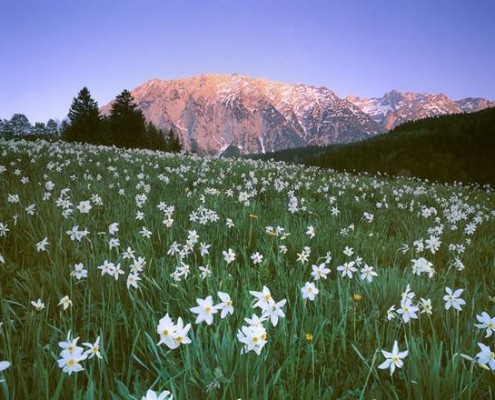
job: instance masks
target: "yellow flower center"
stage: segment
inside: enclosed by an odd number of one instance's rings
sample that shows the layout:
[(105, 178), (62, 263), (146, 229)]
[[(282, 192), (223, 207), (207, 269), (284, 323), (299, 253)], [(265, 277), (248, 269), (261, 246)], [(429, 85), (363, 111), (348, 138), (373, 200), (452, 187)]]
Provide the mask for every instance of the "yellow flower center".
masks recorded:
[(71, 358), (67, 361), (67, 366), (72, 367), (74, 367), (77, 363), (75, 359)]

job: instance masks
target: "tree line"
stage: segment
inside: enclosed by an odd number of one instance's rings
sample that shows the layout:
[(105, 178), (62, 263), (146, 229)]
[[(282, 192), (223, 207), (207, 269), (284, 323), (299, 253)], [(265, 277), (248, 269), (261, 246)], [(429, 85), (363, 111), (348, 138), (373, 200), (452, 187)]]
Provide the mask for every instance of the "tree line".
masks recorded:
[(15, 135), (46, 135), (55, 136), (59, 134), (59, 123), (53, 119), (49, 119), (47, 123), (37, 122), (33, 125), (25, 115), (20, 113), (15, 113), (10, 120), (6, 119), (0, 119), (0, 135), (6, 135), (10, 134)]
[(131, 93), (127, 90), (123, 91), (114, 99), (109, 116), (102, 116), (98, 104), (92, 97), (88, 88), (84, 86), (73, 100), (68, 113), (68, 119), (64, 120), (60, 125), (52, 119), (45, 124), (37, 123), (33, 126), (24, 114), (14, 114), (10, 120), (0, 120), (0, 135), (33, 136), (37, 137), (49, 135), (54, 136), (59, 135), (64, 140), (72, 142), (80, 142), (101, 145), (114, 145), (118, 147), (133, 148), (145, 148), (170, 152), (180, 152), (182, 147), (179, 137), (171, 130), (165, 132), (146, 121), (143, 113), (137, 106)]
[(108, 116), (102, 116), (97, 103), (91, 96), (88, 88), (84, 87), (73, 100), (68, 114), (69, 124), (62, 132), (62, 136), (65, 140), (90, 143), (95, 144), (114, 145), (118, 147), (135, 148), (145, 148), (173, 152), (180, 152), (181, 144), (178, 136), (171, 130), (166, 133), (147, 122), (142, 111), (138, 108), (131, 93), (127, 90), (122, 91), (113, 102)]
[(461, 181), (495, 185), (495, 108), (490, 108), (475, 113), (448, 115), (404, 123), (389, 132), (361, 142), (328, 148), (326, 152), (305, 159), (304, 163), (308, 165), (352, 171), (383, 172), (393, 175), (412, 176), (445, 182)]
[(357, 143), (332, 145), (323, 147), (313, 146), (302, 148), (287, 149), (271, 153), (247, 156), (255, 159), (283, 161), (339, 170), (375, 173), (379, 172), (393, 175), (424, 178), (444, 182), (451, 182), (455, 181), (485, 183), (495, 186), (495, 108), (488, 109), (473, 113), (448, 115), (407, 122), (398, 126), (391, 131)]

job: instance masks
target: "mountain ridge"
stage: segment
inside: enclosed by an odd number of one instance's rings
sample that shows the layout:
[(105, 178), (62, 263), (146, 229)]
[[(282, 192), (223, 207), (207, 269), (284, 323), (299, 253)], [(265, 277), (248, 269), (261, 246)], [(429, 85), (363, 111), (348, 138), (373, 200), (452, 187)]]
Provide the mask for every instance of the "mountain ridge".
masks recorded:
[[(325, 145), (335, 143), (344, 143), (362, 140), (379, 132), (379, 126), (358, 108), (344, 99), (340, 99), (334, 92), (327, 88), (301, 84), (290, 84), (254, 78), (239, 74), (225, 75), (204, 74), (188, 78), (173, 80), (151, 79), (131, 91), (136, 103), (142, 110), (147, 120), (164, 130), (173, 129), (179, 133), (185, 149), (202, 153), (218, 154), (230, 146), (236, 146), (242, 154), (272, 151), (309, 145)], [(104, 114), (109, 112), (111, 103), (101, 108)]]
[(382, 97), (359, 97), (350, 95), (345, 98), (358, 107), (364, 112), (373, 118), (383, 131), (388, 131), (405, 122), (417, 120), (436, 116), (468, 112), (474, 112), (495, 106), (495, 101), (490, 101), (483, 98), (468, 97), (457, 100), (453, 100), (442, 93), (437, 94), (412, 92), (402, 92), (395, 89), (385, 93)]
[[(468, 97), (455, 101), (443, 94), (403, 92), (394, 89), (379, 97), (368, 98), (348, 95), (345, 99), (338, 97), (330, 88), (298, 83), (285, 83), (236, 74), (203, 74), (185, 78), (164, 80), (155, 77), (133, 89), (131, 93), (148, 121), (163, 130), (173, 129), (179, 135), (185, 151), (220, 155), (228, 149), (237, 149), (240, 154), (263, 153), (308, 146), (323, 146), (360, 141), (389, 130), (404, 122), (442, 115), (476, 111), (495, 106), (495, 102), (480, 98)], [(102, 112), (107, 115), (110, 111), (111, 103), (102, 107)]]

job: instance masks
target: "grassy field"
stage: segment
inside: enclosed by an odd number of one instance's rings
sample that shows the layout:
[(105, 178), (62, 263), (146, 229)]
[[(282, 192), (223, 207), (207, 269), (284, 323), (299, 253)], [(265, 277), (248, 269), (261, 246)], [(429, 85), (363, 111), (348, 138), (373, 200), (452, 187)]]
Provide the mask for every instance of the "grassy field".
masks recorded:
[(142, 399), (150, 388), (158, 393), (169, 390), (175, 399), (495, 399), (495, 334), (495, 203), (493, 189), (429, 183), (420, 180), (348, 175), (327, 170), (245, 160), (223, 160), (61, 143), (0, 141), (0, 360), (11, 364), (0, 373), (0, 392), (5, 399)]

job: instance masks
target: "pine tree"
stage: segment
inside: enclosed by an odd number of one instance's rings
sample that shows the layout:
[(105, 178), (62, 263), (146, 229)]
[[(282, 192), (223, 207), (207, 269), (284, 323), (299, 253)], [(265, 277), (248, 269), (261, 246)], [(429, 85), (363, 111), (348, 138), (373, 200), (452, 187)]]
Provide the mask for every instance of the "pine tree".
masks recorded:
[(121, 147), (135, 148), (138, 147), (147, 147), (148, 143), (146, 131), (146, 121), (143, 113), (134, 102), (134, 98), (128, 90), (125, 90), (117, 96), (113, 104), (109, 118), (109, 129), (111, 133), (111, 143)]
[(168, 140), (167, 151), (174, 153), (178, 153), (182, 150), (182, 146), (178, 135), (171, 129), (170, 130), (168, 134)]
[(68, 115), (70, 122), (70, 127), (64, 130), (64, 135), (67, 140), (84, 142), (97, 143), (101, 143), (101, 138), (99, 133), (101, 118), (97, 102), (92, 98), (87, 87), (83, 87), (78, 94), (73, 100)]
[(47, 133), (47, 129), (45, 124), (41, 122), (36, 122), (31, 131), (31, 134), (38, 135), (46, 135)]
[(46, 125), (47, 134), (55, 136), (56, 134), (57, 136), (59, 132), (58, 128), (58, 125), (56, 121), (52, 119), (49, 119)]
[(0, 135), (6, 135), (10, 133), (10, 123), (8, 120), (4, 119), (0, 119)]
[(25, 135), (30, 134), (32, 128), (31, 124), (26, 116), (23, 114), (15, 113), (12, 117), (10, 121), (9, 126), (11, 133), (17, 135)]

